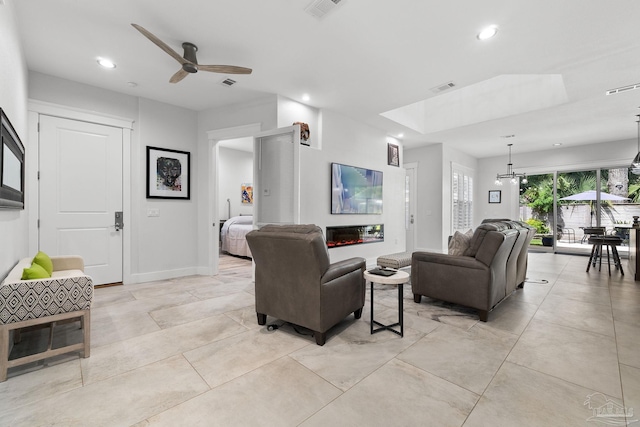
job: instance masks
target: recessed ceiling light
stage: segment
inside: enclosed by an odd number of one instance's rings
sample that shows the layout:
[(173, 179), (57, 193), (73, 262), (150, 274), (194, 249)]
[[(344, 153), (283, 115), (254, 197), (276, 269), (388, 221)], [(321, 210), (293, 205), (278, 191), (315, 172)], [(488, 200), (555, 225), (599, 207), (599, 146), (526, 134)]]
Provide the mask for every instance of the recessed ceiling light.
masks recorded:
[(308, 94), (304, 94), (302, 95), (302, 99), (305, 103), (306, 102), (310, 100), (310, 96)]
[(478, 40), (485, 40), (489, 39), (493, 37), (497, 34), (498, 30), (498, 28), (496, 25), (492, 25), (487, 27), (480, 31), (477, 35)]
[(134, 88), (138, 86), (138, 84), (136, 82), (130, 81), (126, 83), (128, 84), (127, 85), (132, 88)]
[(561, 143), (553, 143), (552, 146), (557, 147), (557, 146), (561, 146), (563, 144)]
[(98, 58), (98, 61), (97, 59), (98, 64), (105, 68), (107, 68), (111, 69), (116, 68), (116, 64), (111, 61), (111, 60), (103, 58)]
[(398, 138), (401, 138), (405, 135), (403, 133), (399, 133), (398, 136)]

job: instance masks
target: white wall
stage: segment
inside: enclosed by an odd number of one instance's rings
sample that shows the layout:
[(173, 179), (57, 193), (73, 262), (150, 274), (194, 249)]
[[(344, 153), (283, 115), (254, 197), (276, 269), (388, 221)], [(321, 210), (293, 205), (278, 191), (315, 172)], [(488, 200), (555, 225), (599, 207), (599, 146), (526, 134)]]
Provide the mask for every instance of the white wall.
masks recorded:
[[(228, 109), (210, 110), (199, 113), (199, 133), (201, 154), (199, 161), (203, 168), (210, 160), (206, 140), (206, 131), (229, 128), (262, 122), (262, 131), (289, 126), (296, 121), (309, 123), (313, 137), (317, 132), (318, 137), (311, 147), (301, 146), (301, 222), (317, 224), (324, 229), (329, 225), (359, 225), (384, 223), (385, 227), (385, 242), (330, 249), (330, 255), (333, 262), (356, 256), (365, 257), (369, 264), (373, 264), (379, 255), (405, 251), (404, 206), (404, 169), (387, 165), (387, 137), (386, 133), (331, 111), (314, 109), (286, 98), (274, 96), (263, 103), (233, 106)], [(384, 210), (382, 215), (330, 215), (330, 167), (332, 161), (383, 171), (383, 183)], [(201, 187), (203, 193), (199, 213), (200, 230), (198, 244), (200, 265), (206, 265), (207, 233), (202, 232), (209, 226), (208, 214), (210, 195)], [(201, 179), (208, 180), (206, 174), (201, 170)], [(212, 209), (219, 209), (216, 202)], [(401, 162), (403, 154), (400, 146)]]
[[(322, 150), (301, 146), (301, 223), (315, 223), (324, 229), (328, 226), (353, 225), (384, 224), (385, 232), (385, 242), (333, 248), (329, 250), (331, 261), (335, 262), (355, 256), (367, 258), (367, 265), (375, 265), (377, 256), (405, 251), (404, 200), (404, 169), (387, 165), (387, 137), (386, 133), (329, 110), (322, 110)], [(376, 170), (383, 172), (383, 213), (379, 215), (332, 215), (330, 198), (331, 176), (330, 171), (332, 162), (339, 162), (344, 164)], [(403, 153), (400, 145), (400, 158), (402, 163)]]
[[(12, 0), (7, 0), (4, 6), (0, 5), (0, 106), (5, 112), (22, 141), (26, 150), (31, 150), (32, 146), (27, 139), (27, 97), (28, 85), (27, 68), (16, 25), (15, 14)], [(0, 239), (1, 243), (0, 258), (0, 280), (10, 271), (19, 259), (29, 256), (28, 251), (28, 220), (29, 210), (27, 189), (25, 189), (25, 210), (0, 210)], [(33, 165), (28, 164), (24, 165), (28, 171)]]
[(202, 273), (208, 270), (210, 262), (208, 258), (213, 239), (217, 239), (219, 228), (210, 221), (213, 212), (218, 212), (219, 208), (218, 194), (214, 191), (215, 187), (214, 177), (210, 175), (214, 172), (215, 159), (215, 151), (211, 150), (207, 132), (212, 131), (238, 127), (259, 123), (263, 131), (277, 128), (277, 104), (275, 95), (271, 95), (254, 102), (227, 106), (223, 108), (205, 110), (198, 113), (198, 123), (197, 127), (198, 149), (197, 163), (198, 169), (197, 179), (200, 184), (197, 195), (198, 205), (198, 215), (197, 222), (198, 226), (197, 249), (198, 264)]
[(278, 102), (277, 113), (278, 120), (277, 125), (279, 128), (291, 126), (293, 123), (300, 122), (309, 124), (310, 138), (304, 143), (312, 147), (318, 149), (322, 149), (322, 114), (317, 108), (311, 107), (297, 102), (282, 96), (278, 96), (277, 101)]
[(220, 147), (219, 152), (219, 177), (220, 181), (219, 185), (218, 210), (220, 219), (229, 219), (227, 199), (230, 201), (231, 217), (241, 215), (253, 215), (253, 205), (242, 204), (241, 185), (248, 183), (253, 184), (253, 153), (224, 147)]
[[(418, 170), (416, 180), (418, 205), (415, 224), (417, 235), (415, 250), (426, 251), (444, 251), (447, 247), (448, 237), (451, 233), (451, 211), (452, 201), (451, 176), (452, 164), (456, 164), (474, 171), (478, 168), (477, 159), (443, 144), (433, 144), (428, 146), (405, 150), (404, 163), (418, 163)], [(473, 174), (475, 180), (476, 174)]]
[[(143, 202), (140, 210), (135, 211), (139, 218), (138, 231), (138, 241), (139, 251), (132, 256), (138, 256), (137, 281), (147, 281), (196, 274), (197, 268), (197, 258), (195, 242), (197, 241), (197, 198), (199, 184), (196, 158), (198, 150), (197, 143), (197, 114), (193, 111), (146, 99), (140, 97), (140, 109), (139, 120), (141, 157), (139, 162), (131, 167), (143, 183), (131, 197)], [(190, 187), (190, 200), (146, 199), (146, 146), (152, 146), (190, 152)], [(160, 213), (159, 217), (148, 217), (147, 212), (149, 208), (158, 209)]]
[[(564, 171), (586, 170), (597, 167), (625, 167), (629, 165), (637, 153), (637, 140), (624, 140), (576, 147), (558, 148), (531, 153), (517, 153), (515, 144), (512, 156), (513, 170), (519, 173), (526, 173), (530, 174), (555, 172), (555, 170)], [(502, 186), (495, 186), (495, 178), (497, 173), (505, 173), (508, 160), (508, 153), (505, 146), (505, 156), (478, 159), (478, 176), (476, 183), (475, 199), (477, 203), (476, 218), (478, 222), (485, 218), (519, 218), (518, 205), (519, 201), (518, 186), (510, 185), (506, 179)], [(502, 204), (488, 204), (488, 190), (502, 190)]]
[[(102, 89), (35, 72), (29, 72), (29, 98), (59, 105), (133, 120), (134, 124), (130, 147), (124, 147), (129, 151), (131, 167), (131, 180), (130, 184), (131, 202), (130, 218), (125, 217), (125, 227), (123, 231), (131, 235), (131, 281), (136, 282), (162, 279), (196, 273), (197, 260), (196, 249), (193, 242), (197, 241), (197, 200), (198, 188), (197, 143), (197, 113), (186, 109)], [(191, 152), (191, 201), (146, 199), (146, 146), (162, 147)], [(160, 217), (147, 217), (148, 208), (159, 208)]]

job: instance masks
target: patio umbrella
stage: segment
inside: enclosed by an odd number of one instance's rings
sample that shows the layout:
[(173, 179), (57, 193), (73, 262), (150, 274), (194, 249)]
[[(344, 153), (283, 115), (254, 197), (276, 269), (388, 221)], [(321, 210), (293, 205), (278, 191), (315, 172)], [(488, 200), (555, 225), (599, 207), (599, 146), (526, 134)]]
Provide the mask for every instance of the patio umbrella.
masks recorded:
[[(561, 200), (587, 201), (596, 201), (596, 190), (590, 190), (579, 193), (558, 199)], [(600, 192), (600, 200), (619, 201), (629, 200), (629, 198), (619, 196), (610, 194), (605, 192)]]

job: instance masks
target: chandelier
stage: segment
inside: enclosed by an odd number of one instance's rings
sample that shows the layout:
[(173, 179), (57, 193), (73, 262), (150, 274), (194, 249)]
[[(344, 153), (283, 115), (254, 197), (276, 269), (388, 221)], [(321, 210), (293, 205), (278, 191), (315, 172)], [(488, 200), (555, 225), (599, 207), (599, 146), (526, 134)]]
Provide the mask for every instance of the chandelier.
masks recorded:
[(640, 175), (640, 115), (637, 115), (638, 131), (638, 153), (635, 157), (630, 167), (632, 173), (637, 174), (635, 175)]
[[(509, 158), (507, 166), (507, 174), (497, 174), (495, 184), (498, 185), (502, 185), (502, 179), (509, 179), (512, 184), (514, 185), (518, 184), (518, 178), (522, 177), (522, 183), (526, 184), (528, 182), (527, 179), (526, 174), (520, 174), (513, 171), (513, 165), (511, 159), (511, 148), (513, 144), (508, 144), (509, 154)], [(640, 174), (640, 149), (639, 154), (635, 157), (639, 160), (638, 168)]]

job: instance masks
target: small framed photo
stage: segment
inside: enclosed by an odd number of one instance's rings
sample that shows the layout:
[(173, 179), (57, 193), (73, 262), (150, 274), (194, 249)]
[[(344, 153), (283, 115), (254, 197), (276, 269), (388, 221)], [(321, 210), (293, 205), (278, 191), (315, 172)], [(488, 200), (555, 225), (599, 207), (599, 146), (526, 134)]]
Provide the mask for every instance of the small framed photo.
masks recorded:
[(147, 176), (146, 180), (147, 187), (146, 198), (171, 199), (190, 199), (190, 153), (188, 152), (147, 146), (147, 161), (146, 168)]
[(501, 203), (501, 190), (490, 190), (488, 195), (489, 203)]
[(388, 165), (399, 167), (399, 147), (396, 145), (389, 143), (388, 144)]

